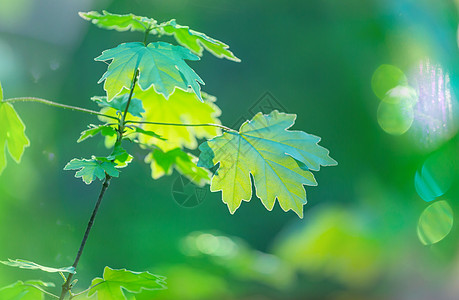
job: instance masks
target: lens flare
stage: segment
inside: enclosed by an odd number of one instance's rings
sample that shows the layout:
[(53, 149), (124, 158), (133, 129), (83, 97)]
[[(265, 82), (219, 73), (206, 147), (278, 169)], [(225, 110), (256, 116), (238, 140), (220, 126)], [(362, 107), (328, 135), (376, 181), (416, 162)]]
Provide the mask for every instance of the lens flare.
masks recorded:
[(456, 98), (450, 86), (450, 75), (438, 64), (433, 64), (428, 60), (420, 63), (417, 70), (413, 76), (413, 84), (418, 95), (418, 102), (414, 109), (413, 135), (420, 146), (429, 150), (435, 148), (455, 134), (457, 130), (457, 103)]

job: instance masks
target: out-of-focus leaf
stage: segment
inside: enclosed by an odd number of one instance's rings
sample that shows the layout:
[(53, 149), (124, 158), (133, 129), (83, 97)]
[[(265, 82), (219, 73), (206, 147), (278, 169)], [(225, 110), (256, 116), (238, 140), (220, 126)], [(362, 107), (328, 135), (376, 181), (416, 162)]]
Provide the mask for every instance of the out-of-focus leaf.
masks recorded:
[(181, 174), (197, 185), (200, 186), (210, 183), (211, 173), (206, 169), (197, 166), (197, 162), (198, 158), (191, 154), (185, 152), (178, 148), (165, 152), (159, 149), (156, 149), (149, 153), (145, 159), (145, 162), (151, 164), (152, 176), (153, 179), (157, 179), (165, 175), (171, 175), (173, 170), (176, 169)]
[(74, 274), (75, 273), (75, 269), (73, 266), (60, 268), (56, 268), (43, 266), (27, 260), (19, 259), (11, 260), (13, 259), (8, 259), (8, 261), (0, 261), (2, 264), (23, 269), (41, 270), (47, 272), (66, 272)]
[[(171, 96), (168, 100), (161, 95), (157, 93), (152, 89), (145, 91), (140, 91), (140, 89), (136, 89), (135, 96), (142, 100), (145, 110), (143, 121), (149, 121), (166, 123), (189, 124), (200, 124), (207, 123), (222, 124), (218, 118), (221, 115), (221, 111), (215, 103), (215, 97), (202, 93), (204, 101), (202, 102), (197, 101), (197, 97), (193, 93), (177, 90)], [(154, 145), (166, 152), (178, 148), (186, 147), (190, 149), (194, 149), (198, 146), (197, 139), (204, 138), (210, 138), (221, 134), (221, 129), (213, 126), (198, 126), (194, 127), (184, 126), (169, 126), (161, 125), (143, 124), (142, 126), (145, 130), (152, 131), (160, 135), (166, 141), (162, 141), (152, 137), (146, 136), (139, 136), (139, 141), (145, 144)]]
[(145, 290), (151, 291), (154, 290), (161, 290), (166, 288), (165, 277), (152, 274), (148, 272), (135, 272), (124, 269), (120, 270), (112, 269), (106, 266), (104, 270), (103, 278), (94, 278), (90, 286), (95, 286), (87, 292), (89, 297), (97, 293), (97, 299), (125, 300), (124, 290), (132, 293), (139, 293)]
[(25, 126), (11, 104), (7, 103), (2, 103), (3, 97), (3, 90), (0, 84), (0, 175), (5, 168), (7, 163), (6, 156), (6, 147), (10, 156), (18, 163), (19, 163), (26, 147), (30, 145), (29, 140), (25, 134)]
[(53, 283), (35, 280), (24, 281), (18, 281), (6, 287), (0, 288), (0, 299), (9, 300), (41, 300), (45, 299), (45, 294), (37, 288), (44, 289), (42, 288), (54, 287)]
[(306, 220), (300, 222), (293, 228), (286, 229), (284, 234), (278, 239), (273, 253), (290, 266), (314, 278), (329, 278), (351, 287), (358, 287), (371, 286), (383, 271), (385, 258), (384, 257), (386, 249), (380, 235), (380, 231), (370, 221), (366, 212), (339, 206), (326, 207), (310, 210)]
[(250, 201), (252, 197), (251, 173), (253, 177), (257, 195), (268, 210), (272, 210), (277, 198), (283, 211), (292, 210), (302, 218), (303, 214), (303, 206), (306, 202), (306, 193), (303, 185), (317, 185), (313, 174), (305, 169), (317, 171), (323, 166), (332, 166), (338, 163), (329, 156), (329, 151), (318, 145), (320, 138), (300, 131), (287, 131), (294, 123), (296, 115), (280, 113), (276, 110), (268, 115), (258, 114), (250, 121), (245, 122), (238, 132), (226, 132), (222, 135), (204, 143), (200, 146), (201, 154), (198, 166), (211, 167), (219, 162), (218, 174), (213, 175), (211, 186), (211, 192), (222, 191), (223, 202), (227, 204), (231, 214), (239, 207), (242, 201)]
[(187, 90), (190, 86), (201, 101), (200, 84), (205, 84), (202, 80), (185, 62), (185, 60), (199, 60), (199, 57), (195, 55), (185, 48), (180, 46), (176, 46), (163, 42), (157, 42), (151, 43), (146, 46), (142, 43), (136, 42), (132, 43), (123, 43), (114, 48), (105, 51), (98, 57), (94, 59), (97, 61), (103, 61), (112, 60), (107, 70), (99, 81), (99, 83), (105, 81), (104, 88), (107, 93), (107, 101), (110, 101), (123, 90), (123, 88), (129, 89), (133, 76), (138, 69), (139, 73), (138, 84), (142, 90), (146, 90), (153, 86), (158, 93), (163, 94), (167, 99), (173, 93), (176, 88)]

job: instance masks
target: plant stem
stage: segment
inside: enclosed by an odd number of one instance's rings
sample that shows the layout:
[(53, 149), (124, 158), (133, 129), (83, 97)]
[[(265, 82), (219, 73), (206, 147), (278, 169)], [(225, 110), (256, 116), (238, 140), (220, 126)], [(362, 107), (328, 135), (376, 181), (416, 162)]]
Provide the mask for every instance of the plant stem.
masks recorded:
[(124, 122), (126, 123), (141, 124), (164, 125), (167, 126), (188, 126), (192, 127), (209, 126), (218, 127), (228, 131), (238, 132), (235, 130), (230, 128), (223, 125), (210, 123), (194, 124), (174, 123), (153, 122), (145, 121), (136, 121), (128, 120)]
[(125, 121), (128, 111), (132, 98), (135, 85), (137, 81), (138, 71), (139, 73), (138, 68), (134, 73), (131, 82), (131, 86), (129, 95), (126, 107), (120, 121), (119, 126), (119, 133), (117, 142), (121, 143), (121, 139), (123, 132), (124, 134)]
[[(105, 176), (106, 176), (104, 181), (96, 204), (89, 221), (82, 241), (75, 260), (72, 266), (76, 269), (81, 256), (93, 225), (96, 216), (101, 202), (106, 191), (110, 184), (111, 176), (106, 173)], [(116, 144), (120, 144), (122, 141), (124, 131), (125, 119), (128, 112), (129, 107), (132, 97), (135, 86), (137, 80), (138, 70), (136, 70), (133, 75), (128, 101), (124, 112), (120, 120), (116, 118), (119, 122), (119, 135), (118, 133)], [(64, 300), (66, 296), (72, 290), (71, 281), (74, 275), (73, 273), (70, 273), (67, 278), (65, 282), (62, 286), (61, 294), (59, 299)]]
[(120, 120), (116, 117), (108, 115), (95, 111), (83, 108), (58, 103), (48, 100), (40, 98), (32, 97), (21, 97), (19, 98), (15, 98), (5, 99), (0, 102), (2, 102), (6, 103), (23, 102), (35, 102), (44, 104), (55, 107), (72, 110), (75, 111), (83, 112), (94, 115), (102, 116), (113, 119)]
[[(76, 269), (84, 248), (90, 232), (94, 223), (95, 218), (102, 200), (104, 196), (105, 192), (109, 186), (111, 178), (107, 173), (104, 181), (97, 201), (88, 224), (82, 241), (75, 260), (72, 266)], [(62, 285), (62, 289), (61, 294), (59, 300), (63, 300), (72, 287), (70, 285), (74, 274), (69, 272), (66, 282)]]

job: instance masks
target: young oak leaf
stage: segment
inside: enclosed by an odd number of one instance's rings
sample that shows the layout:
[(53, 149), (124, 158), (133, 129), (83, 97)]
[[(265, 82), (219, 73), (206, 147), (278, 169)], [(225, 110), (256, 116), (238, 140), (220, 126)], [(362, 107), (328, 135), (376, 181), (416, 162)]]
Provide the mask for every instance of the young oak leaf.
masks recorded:
[[(184, 124), (182, 123), (195, 124), (201, 124), (205, 123), (222, 124), (218, 118), (221, 114), (221, 111), (215, 103), (216, 98), (203, 92), (203, 102), (197, 101), (197, 97), (192, 93), (180, 90), (176, 90), (168, 100), (161, 95), (155, 92), (153, 88), (146, 91), (139, 91), (135, 92), (135, 96), (143, 101), (145, 112), (144, 117), (141, 121), (148, 121)], [(204, 138), (211, 138), (222, 133), (219, 127), (211, 126), (167, 126), (148, 124), (141, 125), (145, 130), (152, 131), (161, 136), (165, 141), (144, 135), (139, 137), (139, 142), (150, 145), (155, 145), (165, 152), (178, 148), (186, 147), (190, 149), (194, 149), (198, 146), (197, 139)]]
[(130, 89), (132, 78), (136, 71), (139, 71), (138, 85), (142, 90), (146, 90), (152, 86), (158, 93), (163, 94), (167, 99), (173, 93), (176, 88), (187, 90), (189, 85), (201, 101), (200, 84), (205, 84), (202, 80), (185, 62), (185, 60), (199, 60), (199, 57), (193, 54), (187, 49), (180, 46), (176, 46), (163, 42), (157, 42), (151, 43), (146, 46), (142, 43), (136, 42), (130, 43), (123, 43), (114, 48), (105, 51), (98, 57), (94, 59), (97, 61), (103, 61), (112, 60), (99, 82), (105, 81), (104, 88), (107, 93), (107, 101), (110, 101), (124, 89), (122, 88)]
[(287, 131), (294, 123), (296, 115), (281, 113), (275, 110), (268, 115), (258, 114), (241, 126), (239, 132), (227, 132), (200, 145), (201, 154), (198, 165), (209, 168), (220, 162), (218, 173), (214, 175), (211, 181), (211, 192), (222, 191), (222, 198), (232, 214), (239, 207), (242, 201), (250, 201), (252, 197), (251, 174), (253, 178), (257, 196), (268, 210), (272, 210), (277, 198), (283, 211), (293, 210), (301, 219), (303, 215), (303, 206), (306, 202), (306, 193), (303, 185), (315, 186), (317, 183), (313, 175), (309, 170), (318, 171), (321, 166), (332, 166), (338, 163), (329, 156), (329, 151), (318, 145), (320, 138), (300, 131)]
[(30, 280), (25, 282), (21, 281), (18, 281), (8, 286), (0, 288), (0, 299), (28, 300), (41, 300), (45, 299), (45, 293), (40, 289), (54, 287), (55, 285), (50, 282), (45, 282), (37, 280)]
[(144, 32), (148, 29), (150, 34), (171, 35), (175, 38), (178, 43), (187, 48), (197, 55), (202, 56), (204, 48), (217, 57), (222, 58), (226, 58), (233, 61), (239, 62), (240, 61), (232, 52), (228, 50), (229, 46), (220, 41), (210, 37), (203, 33), (191, 29), (187, 26), (182, 26), (177, 24), (175, 19), (158, 24), (156, 20), (150, 18), (138, 16), (131, 14), (120, 15), (110, 13), (104, 10), (101, 14), (95, 11), (87, 12), (80, 12), (79, 14), (82, 18), (91, 22), (100, 28), (109, 29), (114, 29), (118, 31), (139, 31)]
[(123, 291), (127, 291), (133, 293), (139, 293), (145, 290), (162, 290), (167, 288), (166, 286), (165, 277), (152, 274), (148, 272), (135, 272), (124, 269), (118, 270), (105, 267), (104, 271), (103, 278), (94, 278), (90, 286), (94, 286), (88, 291), (88, 298), (97, 293), (97, 299), (125, 300), (126, 298)]
[(10, 156), (18, 163), (19, 163), (25, 150), (30, 144), (29, 140), (25, 134), (25, 126), (21, 119), (14, 109), (12, 105), (8, 103), (2, 103), (3, 97), (3, 90), (0, 84), (0, 175), (5, 168), (7, 163), (6, 156), (6, 147)]
[(175, 19), (160, 24), (159, 27), (161, 33), (174, 36), (178, 43), (200, 56), (202, 56), (203, 50), (204, 48), (215, 56), (219, 58), (226, 58), (236, 62), (240, 62), (240, 59), (235, 56), (232, 52), (228, 50), (229, 46), (226, 44), (218, 40), (212, 38), (203, 33), (191, 29), (187, 26), (182, 26), (177, 24)]
[(13, 259), (8, 259), (8, 261), (0, 261), (2, 264), (23, 269), (39, 270), (52, 273), (61, 272), (75, 273), (75, 268), (72, 266), (68, 267), (56, 268), (43, 266), (33, 262), (27, 260), (19, 259), (11, 260)]
[(207, 169), (199, 167), (197, 165), (198, 158), (191, 154), (185, 152), (178, 148), (165, 152), (159, 149), (155, 149), (146, 156), (145, 162), (151, 164), (151, 174), (153, 179), (157, 179), (165, 175), (171, 175), (174, 168), (181, 174), (197, 185), (201, 187), (210, 182), (211, 174)]
[(81, 178), (87, 184), (89, 184), (97, 178), (100, 180), (105, 180), (105, 172), (112, 177), (119, 177), (119, 171), (115, 167), (117, 166), (116, 163), (111, 161), (106, 158), (96, 157), (93, 156), (91, 159), (72, 159), (64, 168), (64, 170), (79, 170), (75, 175), (76, 178)]
[(98, 11), (83, 12), (79, 12), (80, 17), (91, 22), (101, 28), (108, 29), (114, 29), (118, 31), (145, 31), (149, 29), (155, 28), (157, 25), (157, 21), (153, 19), (145, 17), (137, 16), (133, 14), (127, 14), (123, 15), (117, 14), (113, 14), (103, 10), (101, 15)]

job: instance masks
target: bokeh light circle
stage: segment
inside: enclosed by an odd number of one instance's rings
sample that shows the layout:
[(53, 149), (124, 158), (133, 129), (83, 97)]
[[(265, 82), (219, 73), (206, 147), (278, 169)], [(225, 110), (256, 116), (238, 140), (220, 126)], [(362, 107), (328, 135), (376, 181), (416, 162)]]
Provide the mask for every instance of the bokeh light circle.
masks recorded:
[(407, 77), (405, 75), (402, 70), (392, 65), (385, 64), (378, 67), (373, 74), (371, 82), (372, 89), (375, 94), (378, 98), (383, 99), (388, 91), (397, 86), (404, 86), (408, 85)]
[(434, 203), (428, 206), (422, 213), (418, 221), (417, 234), (421, 242), (425, 245), (429, 245), (434, 244), (444, 239), (450, 232), (452, 228), (453, 224), (453, 212), (450, 206), (447, 202), (443, 200)]
[(412, 104), (409, 99), (403, 98), (397, 98), (397, 101), (393, 101), (394, 99), (389, 100), (380, 102), (377, 112), (377, 120), (381, 128), (386, 132), (393, 135), (400, 135), (404, 133), (409, 130), (414, 120), (414, 112)]

